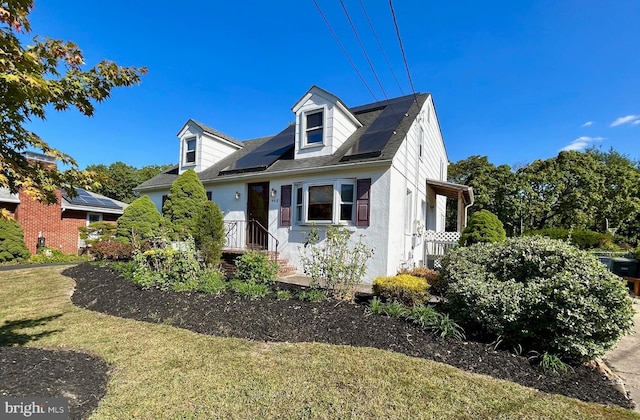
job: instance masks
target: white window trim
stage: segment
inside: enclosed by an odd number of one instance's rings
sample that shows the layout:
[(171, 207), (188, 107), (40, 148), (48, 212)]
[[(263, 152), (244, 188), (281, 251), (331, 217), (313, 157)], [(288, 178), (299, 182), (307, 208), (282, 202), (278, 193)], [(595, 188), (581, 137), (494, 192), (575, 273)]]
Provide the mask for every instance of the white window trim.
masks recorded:
[[(184, 149), (183, 158), (183, 166), (191, 166), (196, 164), (197, 158), (198, 139), (197, 136), (190, 136), (185, 138), (184, 137), (183, 144)], [(192, 151), (194, 152), (194, 158), (193, 162), (189, 162), (187, 159), (187, 154)], [(188, 146), (189, 141), (194, 141), (194, 149), (189, 151)]]
[[(356, 208), (356, 179), (338, 179), (336, 180), (318, 181), (302, 183), (295, 183), (293, 188), (296, 195), (293, 199), (294, 205), (293, 205), (295, 214), (293, 219), (297, 225), (305, 226), (314, 224), (319, 225), (345, 225), (350, 226), (355, 225), (354, 221)], [(333, 185), (333, 195), (332, 220), (308, 220), (309, 192), (309, 188), (316, 186), (326, 186)], [(341, 198), (341, 185), (353, 185), (353, 197), (351, 202), (343, 202)], [(340, 220), (341, 204), (352, 204), (352, 216), (350, 220)], [(302, 200), (301, 209), (297, 202), (298, 188), (302, 188)], [(300, 220), (297, 219), (301, 210), (302, 212)]]
[[(327, 135), (327, 119), (328, 115), (326, 106), (321, 106), (323, 107), (318, 107), (307, 110), (301, 113), (301, 148), (305, 149), (322, 147), (326, 145)], [(322, 136), (322, 142), (308, 143), (307, 140), (307, 116), (313, 114), (322, 112)]]
[(98, 219), (100, 219), (96, 222), (100, 222), (103, 221), (103, 215), (102, 213), (98, 213), (88, 212), (86, 218), (86, 224), (87, 226), (91, 223), (90, 218), (92, 216), (98, 216)]

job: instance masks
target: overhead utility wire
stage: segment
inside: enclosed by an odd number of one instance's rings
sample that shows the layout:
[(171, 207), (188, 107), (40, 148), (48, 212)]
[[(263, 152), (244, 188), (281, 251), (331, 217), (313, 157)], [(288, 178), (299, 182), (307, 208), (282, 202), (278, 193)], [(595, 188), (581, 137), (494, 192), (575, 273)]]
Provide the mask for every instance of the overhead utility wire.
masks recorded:
[(397, 78), (390, 62), (378, 37), (374, 27), (370, 19), (362, 0), (359, 0), (360, 5), (363, 12), (366, 18), (370, 28), (373, 34), (378, 46), (382, 53), (386, 63), (400, 91), (403, 96), (404, 92)]
[(312, 0), (328, 28), (341, 49), (345, 55), (362, 82), (365, 86), (376, 102), (378, 102), (377, 98), (359, 71), (337, 35), (329, 23), (326, 17), (318, 4), (316, 0)]
[(347, 10), (343, 0), (339, 0), (341, 5), (354, 34), (359, 45), (373, 74), (379, 86), (386, 101), (388, 102), (388, 97), (370, 59), (362, 42)]
[(394, 24), (396, 33), (404, 63), (407, 74), (410, 84), (411, 88), (416, 104), (418, 104), (418, 100), (417, 97), (411, 76), (403, 45), (401, 38), (393, 5), (392, 0), (389, 0), (389, 4)]

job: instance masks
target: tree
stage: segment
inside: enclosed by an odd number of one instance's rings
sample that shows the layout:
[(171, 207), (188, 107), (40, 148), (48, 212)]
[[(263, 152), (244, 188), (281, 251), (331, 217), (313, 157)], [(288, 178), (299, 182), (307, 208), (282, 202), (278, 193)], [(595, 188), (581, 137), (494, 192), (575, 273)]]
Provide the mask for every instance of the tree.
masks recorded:
[(492, 213), (486, 210), (482, 210), (473, 214), (469, 219), (468, 224), (462, 233), (459, 242), (461, 246), (468, 246), (477, 243), (482, 243), (503, 242), (506, 238), (506, 234), (502, 222)]
[(219, 263), (222, 255), (222, 251), (225, 241), (225, 234), (223, 214), (217, 204), (207, 201), (202, 204), (195, 224), (194, 237), (195, 247), (201, 251), (205, 263), (209, 265), (214, 265)]
[(25, 243), (23, 231), (18, 222), (10, 218), (0, 218), (0, 262), (15, 261), (20, 261), (29, 258), (30, 254)]
[(172, 185), (166, 201), (163, 207), (163, 212), (165, 217), (172, 232), (179, 238), (183, 238), (186, 236), (194, 236), (196, 219), (203, 203), (207, 201), (206, 192), (202, 184), (195, 171), (191, 169), (186, 171), (177, 178)]
[(119, 161), (111, 164), (107, 166), (103, 164), (93, 165), (87, 166), (86, 170), (98, 174), (100, 178), (100, 186), (93, 190), (97, 193), (126, 203), (130, 203), (138, 197), (133, 190), (136, 186), (168, 169), (171, 165), (151, 165), (143, 167), (139, 169)]
[[(56, 190), (63, 187), (71, 196), (75, 195), (72, 185), (87, 187), (95, 186), (92, 173), (80, 170), (72, 157), (48, 145), (46, 141), (26, 128), (25, 124), (34, 117), (45, 119), (48, 106), (60, 111), (73, 107), (86, 116), (94, 115), (95, 104), (108, 98), (112, 88), (137, 84), (147, 68), (121, 67), (110, 61), (102, 61), (91, 69), (83, 70), (84, 59), (81, 51), (75, 43), (46, 38), (42, 40), (35, 36), (33, 45), (24, 46), (20, 38), (32, 32), (28, 17), (33, 5), (33, 0), (6, 0), (0, 4), (0, 49), (2, 56), (0, 63), (0, 187), (9, 188), (13, 194), (21, 189), (40, 201), (51, 203), (57, 202)], [(66, 165), (70, 165), (71, 169), (64, 171), (38, 163), (28, 162), (22, 153), (28, 149), (38, 149)]]
[(164, 224), (164, 219), (148, 196), (143, 196), (133, 201), (129, 206), (125, 208), (122, 216), (118, 219), (118, 223), (116, 231), (116, 237), (127, 240), (129, 242), (133, 242), (137, 240), (143, 240), (152, 238), (158, 235), (160, 230)]

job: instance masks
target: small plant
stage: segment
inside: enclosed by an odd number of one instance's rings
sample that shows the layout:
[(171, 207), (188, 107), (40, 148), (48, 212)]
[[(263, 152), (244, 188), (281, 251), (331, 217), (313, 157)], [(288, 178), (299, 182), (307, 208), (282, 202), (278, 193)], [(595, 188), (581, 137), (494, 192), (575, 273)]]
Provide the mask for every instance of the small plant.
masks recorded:
[(303, 291), (298, 294), (298, 299), (305, 301), (313, 302), (317, 302), (322, 301), (327, 299), (326, 293), (322, 290), (315, 288), (311, 288)]
[(269, 258), (267, 254), (260, 252), (252, 251), (244, 254), (236, 259), (236, 265), (237, 269), (235, 275), (235, 279), (248, 283), (267, 284), (272, 284), (277, 277), (279, 267), (278, 266), (277, 262)]
[(429, 286), (424, 278), (417, 277), (406, 274), (401, 274), (396, 276), (384, 277), (379, 277), (374, 280), (373, 285), (373, 290), (375, 294), (380, 296), (388, 301), (398, 301), (407, 305), (411, 305), (424, 302), (428, 298), (427, 290)]
[(548, 375), (559, 376), (567, 374), (572, 368), (561, 360), (557, 355), (546, 352), (540, 354), (534, 351), (533, 350), (531, 357), (530, 355), (528, 359), (531, 361), (537, 361), (542, 372)]
[(407, 308), (403, 305), (396, 301), (385, 303), (382, 310), (385, 315), (393, 317), (399, 317), (405, 315)]
[(279, 290), (276, 292), (276, 296), (277, 300), (282, 300), (280, 301), (288, 300), (292, 299), (292, 294), (290, 291), (286, 290)]
[(230, 286), (235, 292), (247, 297), (251, 299), (255, 299), (266, 296), (270, 293), (268, 285), (241, 281), (236, 279), (230, 282)]
[(355, 293), (355, 286), (360, 283), (366, 271), (367, 261), (373, 256), (373, 250), (365, 246), (362, 242), (362, 235), (357, 242), (351, 241), (351, 232), (342, 226), (331, 226), (327, 228), (324, 246), (320, 244), (320, 235), (318, 229), (314, 227), (307, 235), (307, 239), (301, 258), (304, 273), (311, 277), (315, 285), (324, 285), (334, 298), (353, 300)]
[(384, 303), (376, 296), (375, 296), (371, 299), (370, 304), (368, 310), (370, 314), (381, 314), (383, 313)]
[(451, 319), (448, 314), (440, 314), (440, 316), (436, 319), (436, 323), (432, 326), (432, 330), (437, 333), (443, 338), (452, 338), (458, 340), (464, 340), (465, 336), (463, 328)]
[(199, 279), (199, 284), (198, 291), (206, 293), (210, 293), (217, 294), (221, 293), (225, 291), (228, 285), (229, 284), (225, 281), (224, 274), (221, 270), (217, 269), (210, 269), (204, 271), (201, 275)]
[(405, 317), (424, 329), (429, 329), (437, 323), (437, 320), (440, 315), (433, 307), (427, 305), (419, 304), (408, 308)]

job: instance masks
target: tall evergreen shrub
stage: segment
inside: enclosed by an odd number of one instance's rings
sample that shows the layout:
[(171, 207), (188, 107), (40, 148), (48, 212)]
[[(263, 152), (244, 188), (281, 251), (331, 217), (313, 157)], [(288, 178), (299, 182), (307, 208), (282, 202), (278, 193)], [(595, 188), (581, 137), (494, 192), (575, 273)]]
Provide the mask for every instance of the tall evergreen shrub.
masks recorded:
[(206, 201), (201, 206), (195, 226), (194, 236), (195, 246), (200, 252), (206, 264), (211, 265), (219, 264), (222, 255), (222, 251), (225, 241), (225, 235), (223, 215), (218, 205), (212, 202)]
[(116, 232), (116, 237), (131, 242), (134, 240), (143, 240), (152, 238), (158, 235), (164, 224), (164, 219), (148, 196), (143, 196), (133, 201), (124, 211), (123, 215), (118, 220)]
[(195, 171), (190, 169), (186, 171), (177, 178), (172, 185), (171, 189), (163, 208), (163, 214), (168, 223), (169, 228), (177, 238), (183, 238), (187, 236), (194, 236), (196, 225), (196, 221), (203, 203), (208, 201), (206, 196), (206, 192), (202, 184)]
[(21, 261), (29, 258), (30, 254), (25, 243), (23, 230), (16, 220), (0, 216), (0, 262), (17, 261)]
[(475, 213), (469, 218), (467, 227), (463, 231), (459, 241), (461, 246), (468, 246), (477, 243), (484, 243), (501, 242), (506, 239), (506, 233), (502, 223), (496, 215), (486, 210), (482, 210)]

